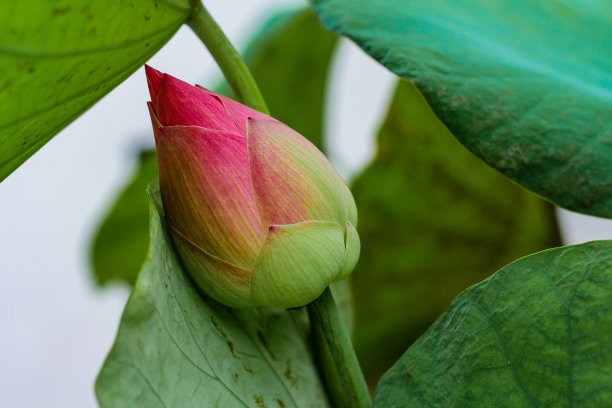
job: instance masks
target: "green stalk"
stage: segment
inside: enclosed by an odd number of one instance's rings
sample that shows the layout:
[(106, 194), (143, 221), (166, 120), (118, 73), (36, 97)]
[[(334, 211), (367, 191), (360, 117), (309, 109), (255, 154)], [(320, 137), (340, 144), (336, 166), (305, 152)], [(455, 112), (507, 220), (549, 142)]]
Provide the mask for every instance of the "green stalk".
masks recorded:
[(194, 32), (200, 39), (209, 51), (217, 63), (234, 92), (239, 101), (254, 109), (267, 114), (269, 113), (267, 106), (257, 86), (255, 81), (246, 65), (238, 53), (229, 40), (199, 0), (198, 0), (191, 17), (187, 23)]
[[(342, 401), (352, 408), (370, 408), (372, 404), (367, 385), (347, 331), (343, 323), (329, 286), (320, 297), (307, 306), (311, 324), (315, 333), (321, 333), (332, 357), (339, 380), (340, 389), (331, 390), (333, 395), (339, 394), (343, 396)], [(328, 380), (326, 385), (330, 386), (332, 382)]]

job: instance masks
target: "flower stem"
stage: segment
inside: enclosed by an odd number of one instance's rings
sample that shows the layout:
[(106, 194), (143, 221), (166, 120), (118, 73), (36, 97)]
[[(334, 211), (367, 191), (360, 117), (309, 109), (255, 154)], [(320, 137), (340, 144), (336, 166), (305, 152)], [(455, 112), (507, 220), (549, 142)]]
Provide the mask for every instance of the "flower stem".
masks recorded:
[[(343, 394), (342, 400), (351, 408), (370, 408), (372, 404), (367, 385), (347, 331), (342, 321), (329, 286), (319, 298), (312, 302), (307, 307), (313, 331), (320, 330), (333, 360), (341, 389), (333, 392)], [(332, 382), (327, 380), (328, 385)]]
[(259, 90), (253, 77), (242, 59), (227, 37), (220, 28), (199, 0), (198, 0), (190, 19), (187, 23), (204, 44), (214, 58), (234, 92), (238, 100), (250, 107), (264, 113), (269, 113), (267, 106)]

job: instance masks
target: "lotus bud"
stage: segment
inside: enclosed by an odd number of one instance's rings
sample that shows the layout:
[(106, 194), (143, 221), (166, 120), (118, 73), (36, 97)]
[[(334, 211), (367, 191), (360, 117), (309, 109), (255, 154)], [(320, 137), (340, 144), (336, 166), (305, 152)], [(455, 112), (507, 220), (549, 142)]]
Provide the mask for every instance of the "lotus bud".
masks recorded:
[(147, 66), (146, 70), (151, 99), (149, 106), (154, 129), (158, 158), (160, 191), (168, 229), (184, 266), (197, 285), (205, 294), (230, 307), (266, 306), (287, 308), (303, 306), (317, 298), (329, 284), (347, 277), (353, 269), (359, 256), (360, 244), (356, 229), (357, 215), (354, 199), (343, 181), (322, 153), (302, 136), (278, 120), (204, 88), (192, 86), (169, 75), (161, 73)]

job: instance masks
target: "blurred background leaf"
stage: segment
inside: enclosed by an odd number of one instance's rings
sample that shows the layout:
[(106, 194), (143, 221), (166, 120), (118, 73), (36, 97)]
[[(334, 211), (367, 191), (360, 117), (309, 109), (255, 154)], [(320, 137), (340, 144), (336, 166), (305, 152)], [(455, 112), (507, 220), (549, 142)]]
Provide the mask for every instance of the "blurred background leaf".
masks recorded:
[(187, 0), (168, 2), (152, 0), (96, 0), (85, 2), (74, 0), (49, 1), (41, 0), (0, 1), (0, 91), (0, 181), (4, 179), (62, 129), (123, 81), (162, 47), (176, 32), (191, 13), (191, 2)]
[(149, 203), (145, 192), (147, 185), (158, 177), (157, 158), (155, 150), (145, 150), (140, 153), (138, 160), (138, 165), (131, 179), (120, 194), (107, 215), (100, 225), (92, 245), (91, 260), (97, 282), (101, 285), (113, 280), (120, 280), (133, 285), (147, 253), (150, 239), (148, 231), (149, 227)]
[[(245, 53), (245, 59), (259, 86), (274, 117), (293, 127), (319, 147), (321, 147), (323, 123), (323, 108), (327, 75), (337, 37), (323, 28), (312, 10), (306, 9), (295, 12), (282, 12), (272, 17), (257, 34)], [(128, 182), (114, 205), (101, 223), (92, 247), (92, 263), (97, 282), (102, 284), (115, 279), (133, 283), (146, 256), (148, 245), (148, 200), (145, 193), (147, 185), (157, 177), (157, 167), (153, 155), (145, 154), (140, 157), (139, 171)], [(227, 84), (220, 84), (220, 92), (231, 96), (231, 91)]]
[[(315, 408), (330, 406), (309, 349), (307, 328), (300, 316), (305, 310), (291, 311), (267, 308), (231, 309), (201, 295), (182, 268), (169, 237), (164, 230), (159, 197), (151, 197), (157, 203), (151, 206), (151, 249), (123, 314), (117, 338), (96, 382), (96, 394), (101, 407), (184, 407), (197, 405), (206, 407), (263, 406)], [(152, 195), (158, 196), (158, 188), (152, 187)]]
[(516, 407), (575, 406), (594, 408), (610, 406), (612, 399), (612, 337), (612, 241), (597, 241), (589, 243), (549, 250), (523, 258), (505, 267), (490, 278), (461, 294), (446, 313), (412, 346), (382, 379), (376, 395), (376, 406), (382, 408), (413, 407)]
[(453, 298), (469, 286), (480, 281), (504, 265), (518, 258), (543, 249), (561, 245), (553, 206), (511, 182), (472, 154), (459, 143), (437, 118), (417, 88), (411, 82), (399, 81), (387, 115), (378, 135), (378, 152), (373, 162), (353, 181), (352, 188), (359, 214), (359, 231), (362, 247), (361, 257), (352, 277), (355, 313), (354, 330), (354, 344), (362, 366), (371, 385), (375, 384), (378, 378), (429, 326), (449, 305)]
[(492, 166), (531, 190), (570, 210), (612, 219), (612, 42), (610, 38), (612, 8), (607, 0), (568, 0), (537, 2), (529, 0), (472, 0), (457, 2), (438, 0), (425, 2), (413, 0), (313, 0), (318, 12), (327, 27), (352, 39), (369, 54), (399, 76), (415, 82), (436, 113), (461, 142)]

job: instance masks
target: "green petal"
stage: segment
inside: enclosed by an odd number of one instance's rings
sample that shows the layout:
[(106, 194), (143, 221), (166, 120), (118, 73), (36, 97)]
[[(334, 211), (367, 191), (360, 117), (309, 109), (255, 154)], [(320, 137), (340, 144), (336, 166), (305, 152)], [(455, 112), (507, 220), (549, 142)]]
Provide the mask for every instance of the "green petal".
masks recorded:
[(347, 207), (347, 221), (352, 224), (353, 227), (357, 227), (358, 215), (355, 201), (353, 196), (350, 190), (346, 189), (343, 193), (345, 198), (345, 200)]
[(274, 225), (269, 228), (266, 238), (252, 270), (250, 283), (252, 299), (259, 305), (286, 308), (302, 306), (316, 299), (330, 283), (339, 279), (339, 275), (344, 262), (344, 227), (334, 222), (307, 221), (301, 223), (286, 225)]
[(352, 272), (356, 265), (359, 258), (360, 252), (360, 241), (359, 236), (354, 226), (348, 221), (345, 228), (345, 246), (344, 263), (341, 269), (339, 279), (342, 279), (346, 277)]
[(250, 298), (249, 279), (250, 271), (227, 262), (208, 253), (189, 240), (168, 223), (168, 229), (185, 268), (201, 291), (224, 305), (236, 308), (255, 307)]

